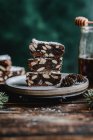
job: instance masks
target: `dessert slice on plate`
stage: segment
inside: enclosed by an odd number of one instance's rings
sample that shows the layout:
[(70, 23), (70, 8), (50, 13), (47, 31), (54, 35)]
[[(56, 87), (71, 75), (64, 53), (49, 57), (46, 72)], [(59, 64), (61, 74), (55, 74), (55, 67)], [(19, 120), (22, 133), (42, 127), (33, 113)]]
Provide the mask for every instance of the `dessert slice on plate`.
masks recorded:
[(26, 81), (28, 86), (53, 86), (59, 84), (61, 80), (61, 73), (49, 72), (28, 72), (26, 75)]

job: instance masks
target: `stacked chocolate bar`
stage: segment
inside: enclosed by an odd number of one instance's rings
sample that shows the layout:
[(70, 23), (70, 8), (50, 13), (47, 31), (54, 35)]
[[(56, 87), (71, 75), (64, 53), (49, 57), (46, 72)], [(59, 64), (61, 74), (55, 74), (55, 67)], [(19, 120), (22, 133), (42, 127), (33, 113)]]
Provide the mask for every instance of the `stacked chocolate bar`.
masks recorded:
[(18, 67), (12, 66), (12, 64), (11, 57), (8, 55), (0, 55), (0, 84), (3, 84), (5, 81), (6, 80), (11, 77), (25, 74), (25, 69), (22, 67)]
[(61, 74), (60, 72), (62, 67), (62, 63), (64, 51), (64, 45), (63, 45), (59, 43), (51, 42), (39, 41), (35, 39), (32, 39), (32, 41), (30, 45), (29, 46), (30, 51), (33, 57), (33, 59), (28, 59), (28, 64), (30, 72), (27, 72), (26, 77), (26, 81), (29, 87), (30, 86), (45, 86), (58, 85), (56, 84), (60, 83), (61, 78)]
[(0, 55), (0, 84), (4, 83), (4, 82), (8, 77), (9, 71), (11, 67), (12, 63), (11, 61), (11, 57), (8, 55)]
[(8, 78), (9, 77), (11, 77), (23, 75), (25, 74), (25, 68), (23, 67), (16, 66), (12, 66), (9, 72)]

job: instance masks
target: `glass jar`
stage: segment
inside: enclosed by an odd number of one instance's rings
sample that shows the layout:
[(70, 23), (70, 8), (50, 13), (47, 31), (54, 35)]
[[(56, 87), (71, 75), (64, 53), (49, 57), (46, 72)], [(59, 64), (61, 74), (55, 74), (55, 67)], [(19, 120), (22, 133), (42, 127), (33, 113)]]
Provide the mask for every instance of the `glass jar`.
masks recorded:
[(85, 76), (87, 76), (87, 77), (89, 80), (90, 84), (93, 84), (93, 27), (91, 26), (84, 26), (86, 27), (82, 27), (81, 30), (81, 37), (79, 49), (79, 73)]

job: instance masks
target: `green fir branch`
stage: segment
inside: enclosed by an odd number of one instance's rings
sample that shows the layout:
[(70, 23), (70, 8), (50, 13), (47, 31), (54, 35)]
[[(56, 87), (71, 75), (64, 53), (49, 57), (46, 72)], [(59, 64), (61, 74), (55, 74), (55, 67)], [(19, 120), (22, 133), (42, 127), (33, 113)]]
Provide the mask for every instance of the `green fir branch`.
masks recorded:
[(91, 109), (93, 106), (93, 89), (88, 89), (90, 90), (87, 90), (85, 94), (84, 95), (84, 96), (90, 107)]
[(0, 110), (4, 105), (4, 104), (8, 102), (8, 97), (4, 92), (0, 92)]

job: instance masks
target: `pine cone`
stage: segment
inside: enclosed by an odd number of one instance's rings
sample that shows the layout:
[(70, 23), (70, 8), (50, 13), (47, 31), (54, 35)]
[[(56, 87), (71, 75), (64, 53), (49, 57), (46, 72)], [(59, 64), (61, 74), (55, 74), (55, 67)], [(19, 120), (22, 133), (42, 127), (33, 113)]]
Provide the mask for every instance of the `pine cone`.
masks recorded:
[(61, 87), (67, 87), (72, 86), (75, 82), (76, 81), (72, 79), (74, 78), (66, 77), (62, 80)]
[(70, 74), (65, 77), (71, 78), (76, 81), (75, 82), (77, 81), (77, 74)]
[(77, 74), (77, 82), (83, 82), (84, 80), (84, 76), (80, 75), (82, 74)]
[(78, 82), (83, 82), (84, 81), (84, 77), (80, 74), (70, 74), (68, 75), (62, 80), (61, 87), (68, 87), (73, 85)]
[(84, 76), (80, 74), (70, 74), (65, 77), (69, 77), (73, 79), (74, 80), (76, 81), (74, 82), (83, 82), (84, 80)]

